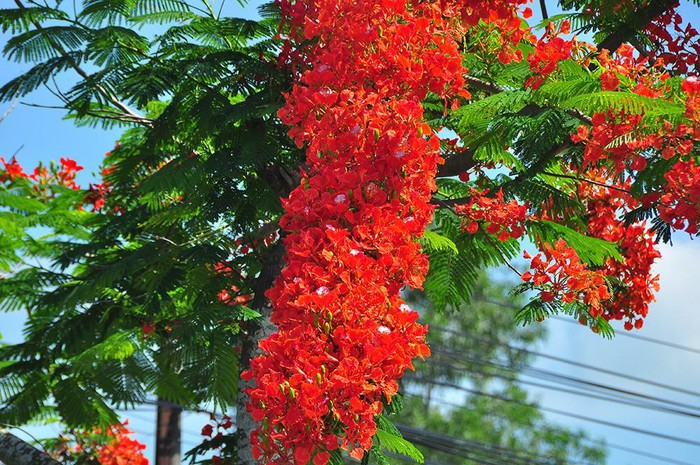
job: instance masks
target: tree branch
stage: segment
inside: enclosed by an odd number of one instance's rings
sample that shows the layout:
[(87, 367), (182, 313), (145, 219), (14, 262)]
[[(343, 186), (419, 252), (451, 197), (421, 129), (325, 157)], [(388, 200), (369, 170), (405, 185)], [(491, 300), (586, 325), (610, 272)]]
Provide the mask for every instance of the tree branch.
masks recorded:
[[(282, 270), (285, 251), (283, 242), (280, 238), (272, 247), (263, 264), (263, 268), (253, 286), (254, 296), (251, 306), (260, 313), (262, 317), (248, 323), (242, 332), (242, 340), (239, 367), (240, 372), (247, 371), (250, 367), (250, 361), (262, 352), (258, 345), (259, 341), (266, 338), (274, 332), (276, 327), (270, 320), (272, 308), (271, 304), (265, 295), (265, 291), (270, 288)], [(253, 459), (250, 435), (257, 426), (257, 422), (252, 418), (246, 406), (250, 400), (244, 389), (254, 386), (254, 380), (247, 381), (240, 378), (238, 384), (237, 415), (236, 413), (238, 462), (242, 465), (255, 465), (257, 461)]]
[(544, 0), (539, 0), (540, 7), (541, 9), (542, 19), (545, 20), (549, 19), (549, 18), (546, 5), (546, 1)]
[(430, 204), (440, 207), (446, 208), (454, 212), (453, 207), (459, 205), (467, 203), (472, 197), (464, 197), (453, 199), (441, 199), (433, 197), (430, 201)]
[(0, 462), (6, 465), (60, 465), (58, 462), (50, 457), (45, 453), (39, 450), (12, 434), (4, 430), (0, 429)]
[(498, 85), (469, 75), (464, 76), (466, 82), (471, 86), (478, 89), (486, 92), (492, 94), (503, 92), (505, 89)]
[(542, 171), (541, 174), (548, 176), (559, 178), (570, 179), (590, 184), (609, 189), (614, 190), (628, 194), (631, 194), (629, 190), (610, 185), (597, 181), (573, 175), (553, 173), (546, 171)]
[(456, 176), (467, 171), (475, 166), (476, 162), (474, 159), (474, 151), (468, 148), (463, 151), (456, 153), (446, 158), (445, 159), (445, 163), (439, 167), (436, 177), (451, 177)]
[(12, 101), (10, 106), (0, 117), (0, 123), (2, 123), (12, 111), (13, 111), (17, 104), (19, 99), (19, 96), (15, 96)]
[(675, 6), (677, 0), (659, 0), (648, 2), (646, 5), (638, 9), (619, 27), (598, 44), (598, 49), (606, 49), (610, 51), (615, 51), (625, 42), (630, 40), (637, 32), (647, 26), (652, 20)]

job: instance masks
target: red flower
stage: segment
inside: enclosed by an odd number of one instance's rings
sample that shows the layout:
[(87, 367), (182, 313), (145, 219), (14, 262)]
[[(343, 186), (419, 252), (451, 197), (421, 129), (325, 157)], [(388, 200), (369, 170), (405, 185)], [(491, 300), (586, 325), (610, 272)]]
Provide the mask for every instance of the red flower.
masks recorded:
[(4, 158), (0, 157), (0, 163), (2, 163), (4, 167), (4, 173), (0, 172), (0, 182), (3, 182), (7, 180), (11, 182), (17, 179), (27, 178), (28, 177), (21, 166), (14, 156), (8, 163)]
[(148, 465), (149, 461), (144, 457), (142, 452), (146, 446), (129, 437), (134, 432), (125, 428), (127, 422), (122, 425), (118, 425), (108, 430), (107, 435), (114, 439), (98, 449), (99, 461), (101, 465)]
[(484, 225), (486, 232), (497, 236), (498, 240), (505, 241), (511, 238), (520, 238), (524, 230), (524, 223), (527, 213), (527, 205), (521, 204), (514, 200), (505, 203), (502, 190), (492, 197), (488, 197), (488, 190), (480, 191), (472, 188), (469, 203), (455, 206), (455, 212), (459, 215), (465, 217), (462, 228), (473, 235), (478, 231), (480, 223)]
[[(431, 198), (441, 143), (423, 119), (422, 101), (429, 90), (444, 99), (446, 105), (466, 96), (459, 42), (466, 32), (466, 24), (477, 24), (480, 18), (521, 30), (515, 7), (525, 2), (507, 2), (486, 5), (478, 1), (429, 3), (384, 2), (374, 5), (356, 2), (281, 1), (284, 18), (290, 26), (290, 41), (282, 58), (302, 71), (279, 114), (298, 147), (306, 147), (307, 161), (301, 184), (284, 202), (285, 213), (279, 224), (285, 232), (286, 268), (267, 295), (273, 305), (272, 319), (279, 331), (260, 343), (263, 355), (253, 360), (244, 379), (254, 379), (248, 409), (261, 426), (252, 436), (254, 455), (264, 463), (327, 463), (330, 451), (343, 447), (355, 458), (369, 450), (376, 427), (374, 419), (398, 391), (398, 381), (414, 358), (430, 355), (424, 339), (426, 328), (417, 323), (417, 314), (405, 305), (398, 294), (404, 286), (420, 287), (428, 267), (417, 240), (432, 219)], [(515, 227), (504, 228), (494, 221), (499, 233), (518, 234)]]

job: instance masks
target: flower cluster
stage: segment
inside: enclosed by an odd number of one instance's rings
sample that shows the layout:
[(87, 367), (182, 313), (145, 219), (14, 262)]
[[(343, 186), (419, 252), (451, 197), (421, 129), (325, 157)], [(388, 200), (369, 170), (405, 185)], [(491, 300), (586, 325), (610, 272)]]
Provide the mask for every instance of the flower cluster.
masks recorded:
[(684, 230), (690, 234), (698, 234), (700, 230), (700, 168), (693, 159), (686, 161), (681, 161), (675, 164), (664, 176), (668, 183), (665, 188), (658, 207), (660, 217), (675, 229)]
[(28, 176), (24, 171), (22, 167), (17, 161), (15, 157), (12, 157), (8, 163), (4, 158), (0, 157), (0, 162), (3, 166), (3, 170), (0, 173), (0, 182), (11, 182), (17, 179), (27, 178)]
[[(652, 266), (655, 260), (660, 257), (648, 223), (640, 221), (628, 224), (621, 215), (640, 206), (640, 202), (630, 195), (631, 179), (622, 180), (613, 172), (611, 176), (608, 170), (591, 168), (574, 173), (581, 181), (573, 195), (583, 200), (586, 210), (587, 228), (579, 229), (581, 233), (616, 244), (619, 256), (609, 258), (597, 267), (584, 266), (584, 270), (596, 273), (602, 277), (607, 288), (607, 299), (582, 299), (591, 306), (590, 315), (601, 316), (607, 320), (625, 320), (625, 329), (641, 328), (649, 308), (649, 304), (655, 300), (655, 293), (658, 289), (658, 275), (652, 274)], [(563, 217), (551, 218), (547, 212), (539, 214), (541, 218), (557, 221), (565, 221)], [(525, 274), (525, 279), (537, 287), (538, 282), (533, 281), (534, 273)], [(551, 295), (555, 298), (561, 297), (561, 293)], [(599, 283), (596, 277), (595, 284)]]
[[(624, 191), (629, 189), (631, 183), (627, 182), (619, 183), (616, 190), (593, 185), (582, 185), (579, 190), (581, 195), (588, 199), (588, 234), (595, 237), (617, 244), (622, 258), (621, 262), (612, 258), (607, 260), (603, 268), (606, 275), (614, 280), (612, 288), (613, 298), (606, 304), (604, 316), (607, 319), (626, 320), (625, 328), (630, 329), (632, 324), (637, 328), (641, 327), (643, 318), (647, 316), (649, 304), (655, 300), (654, 292), (659, 290), (658, 275), (652, 274), (652, 266), (655, 260), (661, 256), (657, 249), (652, 235), (647, 224), (641, 222), (626, 224), (619, 216), (620, 212), (635, 208), (637, 202)], [(589, 176), (601, 182), (610, 180), (598, 173), (590, 173)]]
[(661, 61), (666, 65), (681, 74), (685, 74), (693, 69), (697, 70), (700, 63), (700, 43), (698, 31), (690, 22), (683, 25), (683, 19), (677, 10), (678, 2), (675, 8), (669, 8), (663, 14), (656, 18), (646, 27), (645, 31), (653, 45), (653, 56), (657, 61)]
[[(662, 219), (673, 227), (695, 234), (700, 230), (700, 214), (692, 213), (699, 209), (694, 186), (698, 184), (695, 163), (691, 157), (695, 143), (700, 140), (700, 80), (689, 76), (680, 87), (685, 95), (686, 117), (690, 120), (674, 124), (665, 120), (659, 129), (651, 131), (643, 126), (643, 115), (612, 111), (594, 114), (591, 127), (582, 124), (571, 137), (574, 143), (585, 143), (582, 169), (597, 169), (606, 165), (611, 171), (612, 175), (604, 177), (603, 181), (625, 178), (625, 173), (634, 173), (647, 167), (649, 153), (653, 151), (659, 153), (662, 159), (676, 161), (664, 176), (668, 182), (662, 189), (644, 194), (640, 199), (647, 206), (657, 206)], [(631, 75), (625, 64), (632, 66), (633, 59), (623, 52), (623, 61), (610, 68)], [(640, 79), (647, 75), (636, 73), (635, 79)], [(649, 87), (643, 86), (643, 92), (648, 92)], [(638, 83), (635, 89), (641, 88)]]
[(148, 465), (149, 461), (144, 456), (142, 452), (146, 446), (130, 437), (134, 432), (126, 428), (128, 420), (122, 424), (118, 424), (104, 430), (98, 429), (90, 431), (77, 431), (73, 430), (68, 433), (60, 434), (58, 440), (53, 441), (48, 451), (51, 457), (63, 463), (97, 463), (101, 465)]
[(547, 29), (544, 35), (534, 44), (535, 46), (533, 53), (529, 54), (527, 58), (530, 68), (533, 74), (526, 82), (525, 86), (534, 89), (538, 89), (545, 81), (550, 74), (555, 71), (557, 64), (561, 61), (570, 58), (574, 44), (574, 40), (564, 40), (560, 35), (570, 34), (570, 23), (564, 20), (557, 31), (555, 23), (551, 22), (547, 25)]
[(130, 437), (134, 432), (126, 428), (127, 423), (109, 429), (106, 433), (110, 439), (106, 444), (99, 448), (98, 455), (99, 461), (101, 465), (148, 465), (149, 461), (144, 457), (142, 452), (145, 448), (145, 445)]
[[(230, 285), (229, 287), (221, 290), (217, 295), (219, 301), (224, 304), (234, 306), (244, 304), (252, 300), (252, 294), (242, 294), (240, 288), (235, 285)], [(214, 269), (215, 273), (233, 278), (235, 276), (241, 278), (240, 273), (235, 273), (228, 262), (222, 261), (214, 265)]]
[(583, 155), (583, 168), (596, 166), (601, 162), (613, 165), (615, 170), (620, 173), (628, 169), (639, 171), (646, 167), (647, 161), (643, 154), (643, 149), (653, 146), (656, 142), (655, 138), (651, 135), (639, 134), (638, 129), (643, 115), (611, 111), (594, 114), (592, 118), (592, 126), (581, 125), (571, 137), (572, 141), (576, 143), (585, 142), (585, 147)]
[(272, 319), (279, 331), (259, 344), (264, 354), (254, 359), (245, 377), (255, 380), (248, 409), (261, 425), (252, 435), (254, 455), (265, 463), (327, 464), (332, 450), (342, 447), (357, 459), (369, 449), (376, 429), (375, 418), (398, 391), (398, 380), (412, 365), (412, 358), (430, 355), (424, 339), (426, 328), (416, 322), (418, 314), (407, 307), (398, 294), (404, 286), (421, 287), (427, 268), (427, 258), (421, 253), (418, 239), (432, 218), (431, 196), (439, 155), (440, 140), (423, 120), (422, 101), (429, 90), (446, 100), (466, 96), (459, 43), (465, 32), (462, 18), (476, 19), (465, 13), (465, 6), (482, 9), (482, 2), (411, 2), (388, 0), (372, 3), (335, 0), (281, 1), (283, 15), (290, 28), (286, 60), (304, 60), (293, 65), (299, 76), (279, 114), (297, 145), (306, 148), (307, 160), (301, 183), (284, 202), (285, 214), (279, 224), (285, 232), (286, 266), (268, 295), (273, 305)]
[[(105, 153), (105, 158), (108, 158), (108, 163), (101, 170), (102, 181), (99, 183), (91, 183), (85, 196), (84, 201), (86, 205), (90, 205), (95, 212), (102, 210), (109, 194), (112, 190), (112, 184), (106, 179), (115, 171), (115, 166), (109, 163), (109, 158), (113, 151), (109, 151)], [(121, 144), (118, 141), (115, 145), (115, 150), (119, 148)], [(120, 211), (120, 207), (115, 207), (115, 211)]]
[(471, 0), (463, 2), (463, 22), (469, 29), (471, 51), (476, 52), (487, 60), (491, 56), (499, 62), (505, 64), (522, 61), (523, 57), (521, 42), (534, 42), (534, 38), (529, 28), (524, 27), (520, 16), (526, 19), (532, 16), (532, 11), (528, 6), (520, 10), (521, 6), (532, 2), (528, 0), (486, 1)]
[[(691, 76), (684, 80), (681, 86), (682, 91), (687, 95), (685, 116), (689, 118), (697, 125), (700, 120), (700, 81), (697, 77)], [(696, 135), (695, 139), (698, 140), (700, 137)]]
[(230, 435), (234, 425), (232, 419), (227, 415), (223, 415), (219, 420), (212, 414), (209, 423), (205, 424), (201, 431), (202, 436), (204, 436), (203, 445), (206, 445), (214, 454), (211, 458), (212, 465), (232, 465), (236, 463), (235, 458), (227, 448), (226, 443), (221, 440), (225, 433)]
[(76, 163), (76, 161), (69, 158), (60, 158), (60, 166), (52, 162), (48, 168), (40, 164), (34, 169), (32, 174), (28, 175), (14, 156), (8, 163), (4, 158), (0, 157), (3, 168), (0, 172), (0, 182), (11, 182), (21, 179), (28, 179), (34, 182), (36, 191), (41, 190), (50, 185), (63, 186), (75, 190), (79, 190), (80, 186), (75, 182), (76, 174), (84, 168)]
[(521, 204), (515, 200), (505, 202), (502, 191), (498, 191), (495, 196), (488, 196), (488, 190), (482, 190), (472, 189), (468, 203), (455, 206), (455, 212), (464, 218), (462, 225), (463, 229), (472, 234), (477, 233), (481, 224), (487, 233), (497, 235), (498, 240), (505, 241), (511, 238), (517, 239), (521, 237), (524, 229), (524, 225), (527, 215), (527, 205)]
[(580, 301), (590, 306), (590, 314), (594, 317), (600, 316), (604, 313), (603, 302), (611, 297), (605, 281), (605, 276), (603, 272), (589, 269), (586, 264), (581, 262), (579, 257), (575, 250), (562, 239), (558, 239), (552, 248), (551, 244), (545, 243), (542, 252), (533, 257), (525, 251), (524, 257), (531, 260), (530, 270), (521, 275), (521, 279), (525, 282), (531, 283), (540, 293), (540, 297), (543, 302), (550, 302), (556, 300), (560, 300), (565, 303)]
[(614, 53), (603, 48), (598, 55), (598, 63), (603, 71), (600, 76), (603, 90), (616, 90), (623, 83), (633, 92), (639, 95), (653, 98), (660, 97), (668, 88), (665, 82), (671, 77), (658, 62), (650, 67), (648, 58), (642, 57), (635, 57), (635, 48), (628, 44), (622, 44)]

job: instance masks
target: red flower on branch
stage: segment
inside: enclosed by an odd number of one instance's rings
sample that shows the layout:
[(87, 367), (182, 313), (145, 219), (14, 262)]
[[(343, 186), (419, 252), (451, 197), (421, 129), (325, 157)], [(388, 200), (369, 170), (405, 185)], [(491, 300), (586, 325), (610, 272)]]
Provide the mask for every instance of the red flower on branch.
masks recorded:
[(17, 161), (15, 157), (12, 157), (8, 163), (4, 158), (0, 157), (0, 163), (3, 163), (4, 172), (0, 172), (0, 182), (10, 181), (11, 182), (17, 179), (29, 178), (28, 176), (24, 171), (22, 167)]
[[(307, 159), (300, 186), (284, 201), (285, 213), (280, 222), (287, 250), (286, 267), (268, 295), (273, 305), (272, 319), (279, 331), (259, 344), (264, 354), (253, 360), (245, 378), (255, 380), (248, 409), (261, 425), (252, 437), (254, 455), (265, 463), (327, 463), (333, 450), (346, 448), (352, 457), (361, 458), (369, 448), (376, 429), (375, 418), (398, 391), (398, 379), (412, 366), (412, 359), (430, 355), (424, 339), (426, 329), (398, 295), (403, 286), (421, 287), (427, 268), (427, 258), (421, 253), (418, 239), (432, 218), (431, 198), (441, 142), (424, 120), (421, 102), (430, 90), (445, 100), (445, 105), (467, 96), (459, 44), (468, 28), (481, 20), (504, 23), (525, 36), (515, 9), (524, 2), (407, 2), (389, 0), (371, 4), (331, 0), (281, 1), (283, 16), (292, 29), (280, 62), (297, 71), (297, 81), (279, 114), (297, 145), (306, 149)], [(515, 228), (507, 227), (508, 234), (518, 235)]]
[(480, 191), (472, 188), (469, 203), (455, 206), (455, 212), (465, 218), (462, 225), (464, 230), (472, 234), (476, 233), (482, 225), (487, 233), (496, 235), (498, 240), (505, 241), (511, 238), (517, 239), (522, 236), (527, 215), (527, 205), (521, 204), (515, 200), (505, 202), (502, 191), (497, 192), (493, 197), (488, 197), (488, 190)]

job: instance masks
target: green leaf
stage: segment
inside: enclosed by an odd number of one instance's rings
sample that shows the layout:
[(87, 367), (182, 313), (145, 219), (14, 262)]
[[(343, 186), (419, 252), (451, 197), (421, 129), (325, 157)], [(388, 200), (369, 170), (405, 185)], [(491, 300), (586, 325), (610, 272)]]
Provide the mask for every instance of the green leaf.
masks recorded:
[(685, 112), (685, 108), (683, 104), (670, 102), (664, 99), (648, 97), (629, 92), (609, 91), (601, 91), (599, 92), (582, 94), (575, 96), (560, 103), (560, 108), (571, 109), (576, 109), (588, 114), (605, 111), (616, 110), (622, 110), (633, 114), (658, 115), (681, 114)]
[(88, 368), (92, 368), (94, 363), (95, 364), (109, 360), (124, 360), (130, 357), (134, 354), (135, 347), (132, 341), (135, 331), (123, 332), (114, 334), (108, 337), (103, 341), (91, 347), (80, 354), (72, 358), (71, 361), (78, 370)]
[(561, 224), (545, 220), (529, 220), (527, 229), (530, 236), (535, 242), (539, 240), (554, 245), (558, 239), (562, 239), (575, 250), (583, 262), (593, 266), (603, 266), (608, 258), (612, 258), (621, 262), (623, 258), (618, 249), (616, 244), (598, 238), (590, 237)]
[(420, 240), (421, 244), (424, 249), (432, 251), (440, 251), (451, 252), (456, 255), (459, 251), (456, 245), (453, 241), (433, 230), (426, 230)]
[(375, 437), (381, 446), (391, 452), (397, 453), (408, 457), (418, 463), (424, 463), (424, 455), (412, 444), (403, 438), (400, 434), (397, 434), (380, 429), (378, 429)]
[(237, 306), (237, 309), (240, 313), (240, 318), (244, 321), (248, 321), (260, 318), (263, 316), (258, 312), (248, 307), (240, 305), (241, 306)]

